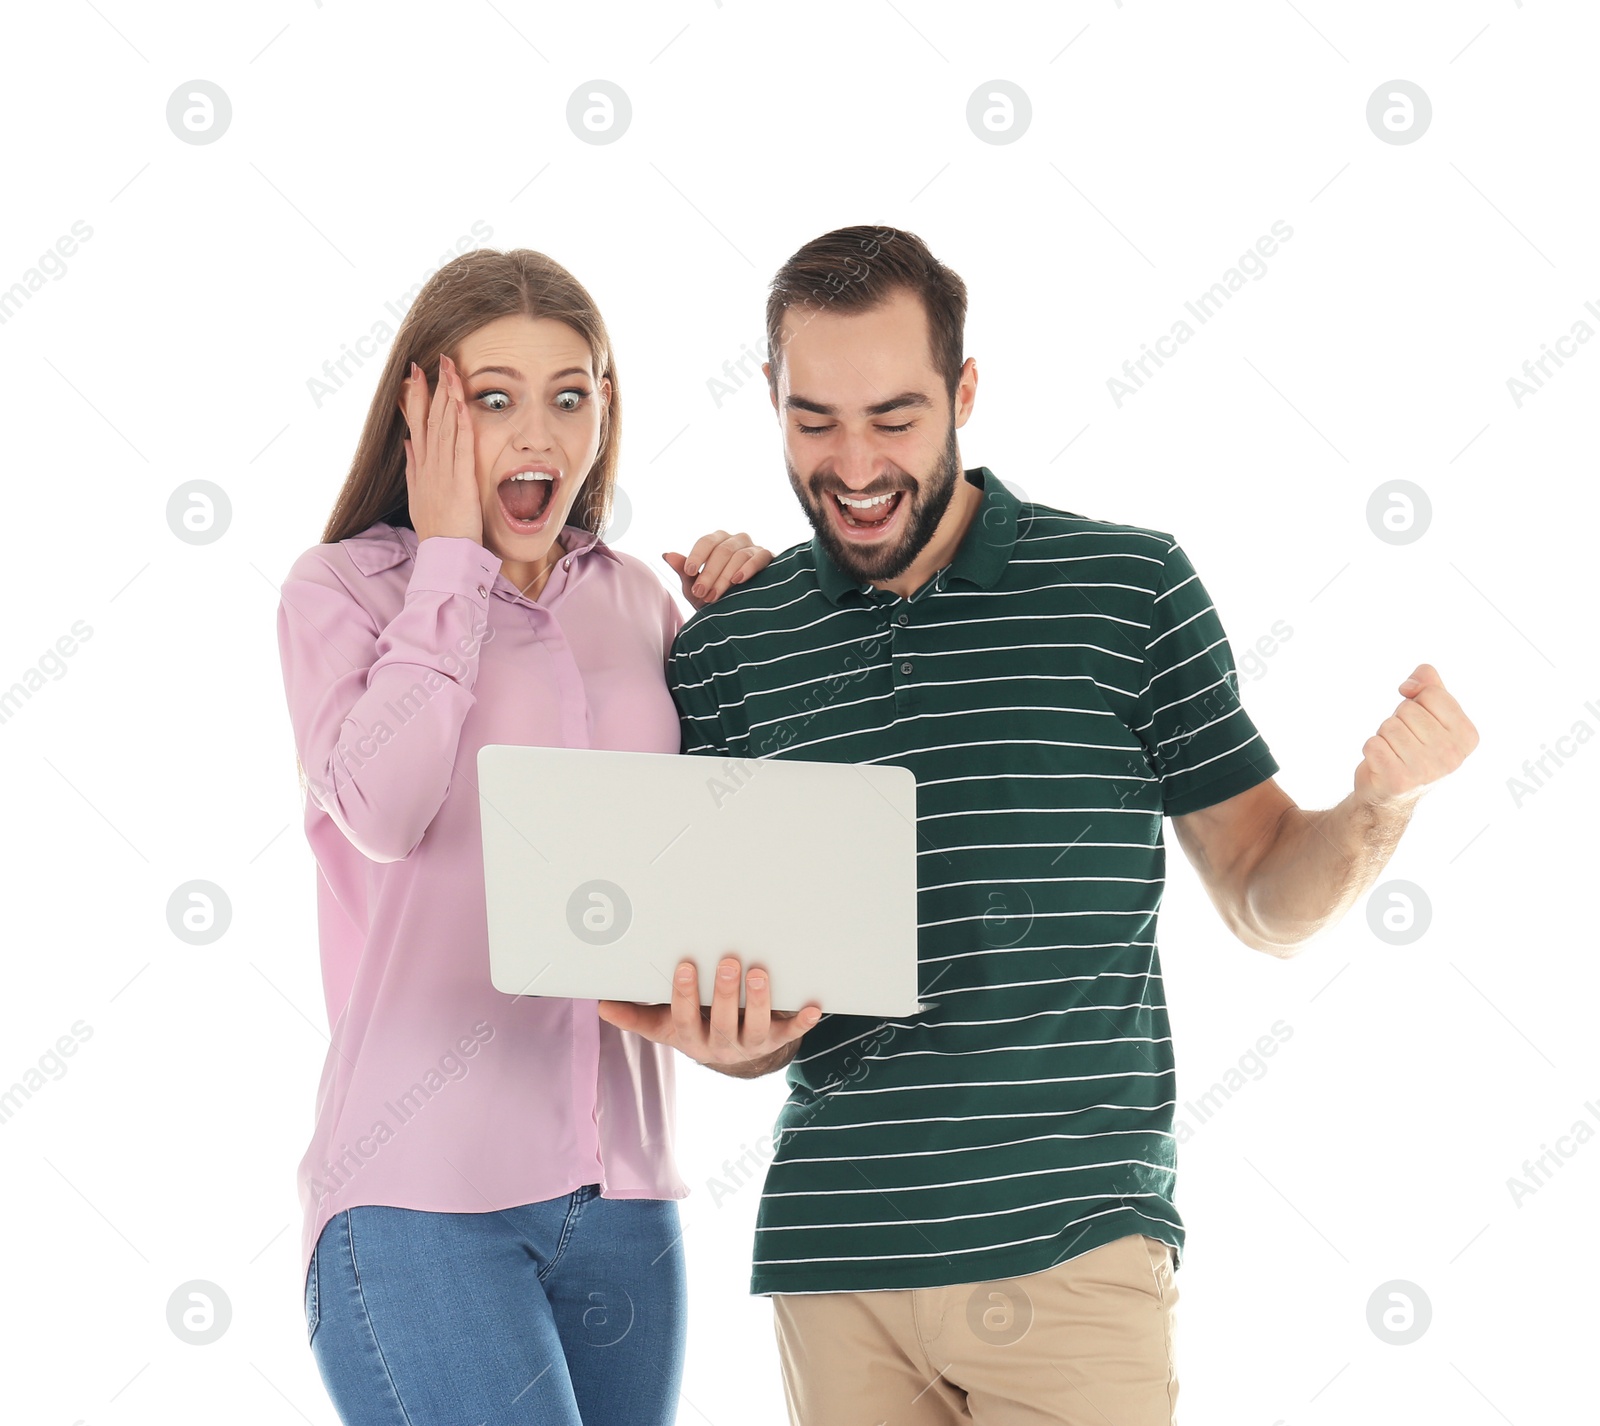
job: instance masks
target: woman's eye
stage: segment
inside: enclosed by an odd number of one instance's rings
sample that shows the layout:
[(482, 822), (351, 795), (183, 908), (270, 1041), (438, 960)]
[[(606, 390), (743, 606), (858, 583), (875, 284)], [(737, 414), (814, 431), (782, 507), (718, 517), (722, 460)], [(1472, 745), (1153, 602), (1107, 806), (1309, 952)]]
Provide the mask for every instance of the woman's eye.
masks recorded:
[(569, 412), (577, 410), (589, 394), (581, 389), (569, 388), (557, 393), (555, 400), (559, 410)]
[(481, 393), (476, 399), (483, 403), (497, 399), (504, 403), (500, 405), (491, 405), (487, 408), (492, 411), (503, 411), (509, 406), (510, 402), (509, 396), (503, 391), (494, 390)]

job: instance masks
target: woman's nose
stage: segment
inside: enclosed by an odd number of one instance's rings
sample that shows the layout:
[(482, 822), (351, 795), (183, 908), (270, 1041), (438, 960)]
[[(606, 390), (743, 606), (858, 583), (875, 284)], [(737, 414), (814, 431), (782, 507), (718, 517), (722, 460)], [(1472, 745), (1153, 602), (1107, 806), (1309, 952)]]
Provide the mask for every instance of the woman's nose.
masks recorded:
[(509, 445), (516, 450), (537, 454), (548, 449), (547, 433), (539, 422), (522, 421), (518, 423), (510, 432)]

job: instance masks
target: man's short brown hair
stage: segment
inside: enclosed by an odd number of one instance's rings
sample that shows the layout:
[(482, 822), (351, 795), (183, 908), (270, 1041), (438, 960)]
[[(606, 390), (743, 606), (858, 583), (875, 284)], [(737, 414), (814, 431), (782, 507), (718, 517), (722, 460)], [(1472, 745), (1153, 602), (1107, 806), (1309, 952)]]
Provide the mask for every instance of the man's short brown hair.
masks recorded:
[(770, 384), (775, 388), (783, 356), (785, 314), (792, 309), (800, 315), (799, 326), (821, 312), (860, 312), (879, 306), (901, 289), (915, 293), (921, 300), (928, 319), (931, 364), (942, 376), (952, 402), (964, 361), (964, 326), (967, 296), (963, 279), (936, 259), (916, 234), (886, 226), (860, 225), (835, 230), (807, 242), (781, 266), (769, 285), (766, 318)]

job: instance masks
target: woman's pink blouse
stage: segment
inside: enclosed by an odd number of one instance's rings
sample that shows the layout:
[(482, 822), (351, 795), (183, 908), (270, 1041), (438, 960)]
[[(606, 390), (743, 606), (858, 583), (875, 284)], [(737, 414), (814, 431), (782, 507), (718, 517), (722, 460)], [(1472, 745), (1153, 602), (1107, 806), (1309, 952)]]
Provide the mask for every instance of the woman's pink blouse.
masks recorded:
[(308, 787), (304, 828), (316, 861), (320, 955), (330, 1039), (317, 1096), (315, 1127), (299, 1168), (303, 1276), (322, 1228), (335, 1213), (360, 1203), (478, 1213), (556, 1197), (596, 1181), (606, 1197), (683, 1198), (688, 1192), (675, 1167), (673, 1052), (599, 1020), (595, 1001), (506, 995), (490, 985), (476, 756), (489, 742), (676, 753), (680, 727), (664, 678), (665, 657), (682, 618), (675, 601), (646, 565), (570, 525), (562, 533), (566, 550), (536, 602), (502, 576), (500, 558), (472, 539), (437, 536), (420, 543), (413, 529), (378, 523), (356, 537), (306, 550), (284, 579), (277, 626), (289, 712)]

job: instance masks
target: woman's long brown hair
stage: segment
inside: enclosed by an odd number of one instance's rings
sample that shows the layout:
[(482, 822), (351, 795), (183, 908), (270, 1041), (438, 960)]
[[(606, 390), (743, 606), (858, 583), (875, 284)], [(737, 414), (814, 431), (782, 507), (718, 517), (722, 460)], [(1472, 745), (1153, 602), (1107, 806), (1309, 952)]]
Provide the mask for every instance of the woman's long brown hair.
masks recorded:
[(618, 378), (607, 328), (590, 294), (566, 269), (542, 253), (522, 248), (505, 251), (481, 248), (460, 255), (434, 273), (415, 298), (399, 330), (379, 379), (350, 468), (321, 537), (326, 544), (360, 533), (378, 521), (410, 527), (403, 443), (409, 430), (398, 405), (404, 378), (414, 360), (427, 375), (430, 395), (437, 385), (439, 352), (457, 358), (463, 338), (497, 318), (518, 314), (561, 321), (580, 333), (590, 348), (596, 381), (610, 379), (610, 404), (602, 406), (601, 438), (596, 458), (570, 509), (569, 522), (597, 535), (609, 515), (618, 461), (621, 410)]

